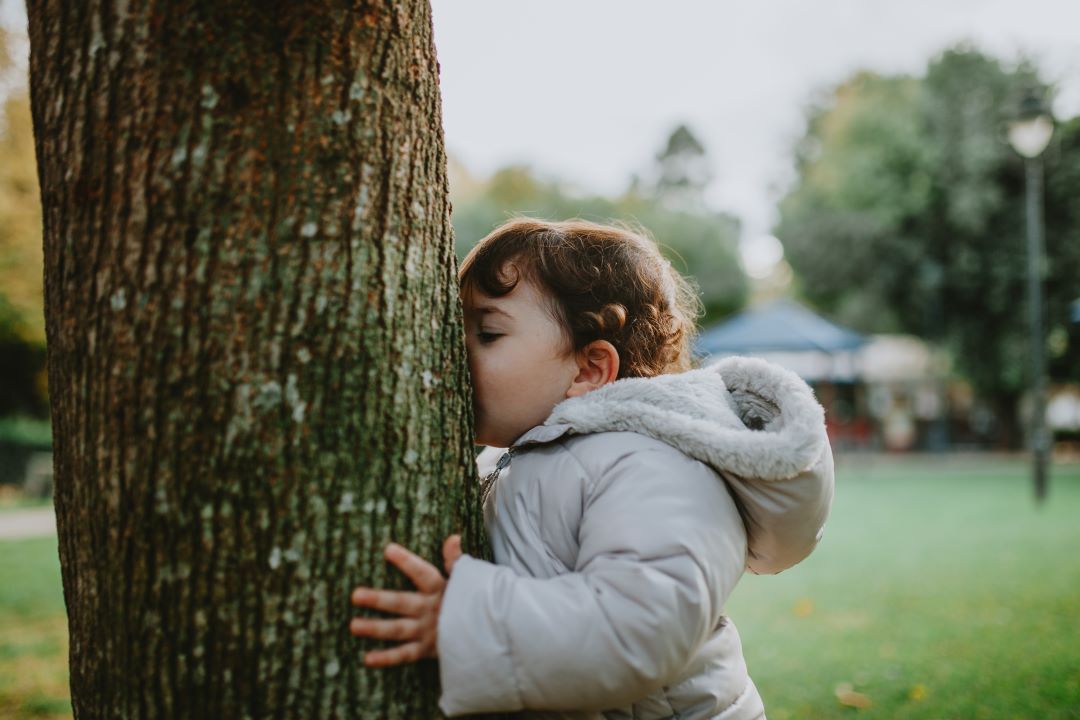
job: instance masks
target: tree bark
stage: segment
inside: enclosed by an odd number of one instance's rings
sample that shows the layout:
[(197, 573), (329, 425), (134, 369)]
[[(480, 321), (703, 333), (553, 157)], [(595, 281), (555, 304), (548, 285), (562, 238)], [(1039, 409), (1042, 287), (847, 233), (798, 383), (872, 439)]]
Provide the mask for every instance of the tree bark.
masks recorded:
[(369, 2), (222, 0), (146, 3), (123, 0), (29, 0), (31, 90), (44, 221), (46, 309), (59, 542), (71, 639), (70, 667), (74, 714), (80, 718), (414, 718), (435, 716), (438, 682), (433, 662), (404, 670), (366, 671), (360, 664), (362, 645), (347, 633), (349, 590), (358, 583), (399, 583), (380, 555), (391, 537), (435, 558), (443, 536), (457, 529), (477, 537), (471, 449), (471, 410), (451, 234), (436, 63), (428, 0)]

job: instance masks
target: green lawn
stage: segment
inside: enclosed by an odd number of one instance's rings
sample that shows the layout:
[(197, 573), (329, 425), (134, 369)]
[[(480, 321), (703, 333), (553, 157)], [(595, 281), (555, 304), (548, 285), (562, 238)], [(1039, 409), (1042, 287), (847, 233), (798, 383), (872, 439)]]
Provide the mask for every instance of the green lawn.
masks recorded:
[[(1054, 468), (1049, 503), (1037, 509), (1032, 502), (1026, 467), (1015, 460), (973, 459), (870, 461), (852, 457), (840, 463), (837, 500), (821, 547), (802, 565), (776, 577), (746, 577), (727, 608), (741, 630), (750, 670), (765, 699), (770, 720), (853, 718), (901, 720), (1050, 720), (1080, 717), (1080, 463)], [(0, 543), (0, 719), (62, 717), (66, 712), (66, 637), (55, 540), (43, 539)]]
[(55, 537), (14, 541), (0, 541), (0, 719), (70, 717), (67, 665), (67, 629)]
[(1049, 500), (1041, 509), (1033, 503), (1026, 466), (1012, 460), (903, 461), (873, 464), (853, 457), (840, 464), (835, 508), (819, 549), (801, 565), (776, 577), (745, 577), (727, 607), (741, 632), (750, 671), (764, 696), (769, 720), (859, 717), (895, 720), (945, 718), (960, 720), (1080, 718), (1080, 464), (1055, 467)]

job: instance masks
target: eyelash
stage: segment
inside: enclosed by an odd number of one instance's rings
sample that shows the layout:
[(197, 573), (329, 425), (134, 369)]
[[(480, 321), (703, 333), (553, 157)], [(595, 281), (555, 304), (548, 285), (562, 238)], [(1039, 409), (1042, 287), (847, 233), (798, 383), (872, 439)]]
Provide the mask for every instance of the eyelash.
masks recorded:
[(488, 332), (478, 332), (477, 335), (478, 340), (483, 344), (488, 344), (492, 342), (499, 337), (501, 337), (501, 334)]

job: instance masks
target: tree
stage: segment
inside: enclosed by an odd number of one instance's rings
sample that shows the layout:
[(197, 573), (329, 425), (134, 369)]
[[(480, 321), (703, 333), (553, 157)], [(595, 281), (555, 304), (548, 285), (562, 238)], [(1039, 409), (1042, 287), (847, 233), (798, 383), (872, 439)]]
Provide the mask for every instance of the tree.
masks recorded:
[[(798, 183), (782, 202), (779, 234), (804, 294), (812, 301), (862, 330), (911, 332), (935, 340), (951, 350), (958, 368), (995, 407), (1004, 423), (1003, 442), (1016, 442), (1016, 404), (1026, 385), (1027, 324), (1023, 313), (1025, 260), (1022, 164), (1005, 142), (1004, 129), (1018, 97), (1026, 87), (1042, 87), (1034, 67), (1024, 64), (1012, 70), (976, 50), (959, 46), (933, 60), (922, 78), (857, 74), (813, 112), (797, 154)], [(1073, 142), (1060, 135), (1047, 160), (1048, 213), (1046, 290), (1051, 328), (1064, 324), (1063, 305), (1080, 293), (1076, 283), (1080, 246), (1073, 240), (1080, 228), (1065, 208), (1073, 204), (1061, 183), (1072, 182), (1068, 168), (1080, 166), (1080, 154), (1062, 151)], [(1060, 371), (1071, 364), (1066, 355), (1080, 351), (1051, 344), (1052, 367)]]
[(46, 410), (44, 375), (45, 339), (42, 294), (41, 220), (38, 196), (28, 92), (23, 79), (19, 77), (8, 49), (14, 38), (0, 25), (0, 417), (14, 414), (44, 417)]
[(1080, 299), (1080, 207), (1076, 200), (1080, 195), (1080, 117), (1075, 117), (1058, 125), (1050, 150), (1045, 158), (1046, 185), (1045, 209), (1047, 255), (1054, 260), (1046, 279), (1047, 355), (1050, 378), (1080, 382), (1080, 324), (1071, 323), (1070, 305)]
[(699, 287), (705, 311), (704, 323), (738, 310), (746, 300), (748, 283), (737, 258), (737, 244), (740, 228), (738, 220), (732, 216), (700, 208), (693, 210), (671, 207), (655, 194), (636, 188), (616, 197), (591, 196), (573, 192), (558, 181), (539, 178), (528, 167), (510, 166), (499, 170), (484, 184), (471, 183), (470, 191), (455, 190), (453, 222), (460, 257), (481, 238), (515, 213), (554, 219), (580, 217), (599, 222), (622, 221), (643, 226), (657, 241), (661, 250), (681, 273), (690, 275)]
[(478, 533), (472, 486), (471, 413), (450, 226), (435, 55), (428, 1), (259, 3), (200, 0), (172, 5), (30, 0), (31, 94), (44, 221), (45, 289), (60, 555), (70, 630), (72, 696), (77, 717), (405, 718), (434, 716), (437, 682), (433, 664), (389, 673), (363, 670), (359, 644), (347, 634), (350, 589), (357, 584), (392, 584), (380, 549), (392, 537), (435, 556), (442, 537), (455, 528)]
[(685, 124), (680, 124), (670, 134), (663, 150), (656, 154), (656, 172), (655, 195), (664, 202), (675, 208), (687, 210), (700, 210), (704, 208), (704, 192), (712, 178), (712, 174), (705, 147)]

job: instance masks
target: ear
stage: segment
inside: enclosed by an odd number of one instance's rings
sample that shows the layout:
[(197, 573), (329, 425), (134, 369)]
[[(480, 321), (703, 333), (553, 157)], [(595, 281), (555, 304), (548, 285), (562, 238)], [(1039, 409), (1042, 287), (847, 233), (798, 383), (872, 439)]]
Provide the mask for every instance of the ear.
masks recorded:
[(609, 383), (617, 379), (620, 363), (618, 352), (612, 344), (605, 340), (596, 340), (583, 348), (574, 355), (578, 366), (578, 373), (566, 393), (567, 398), (578, 397)]

